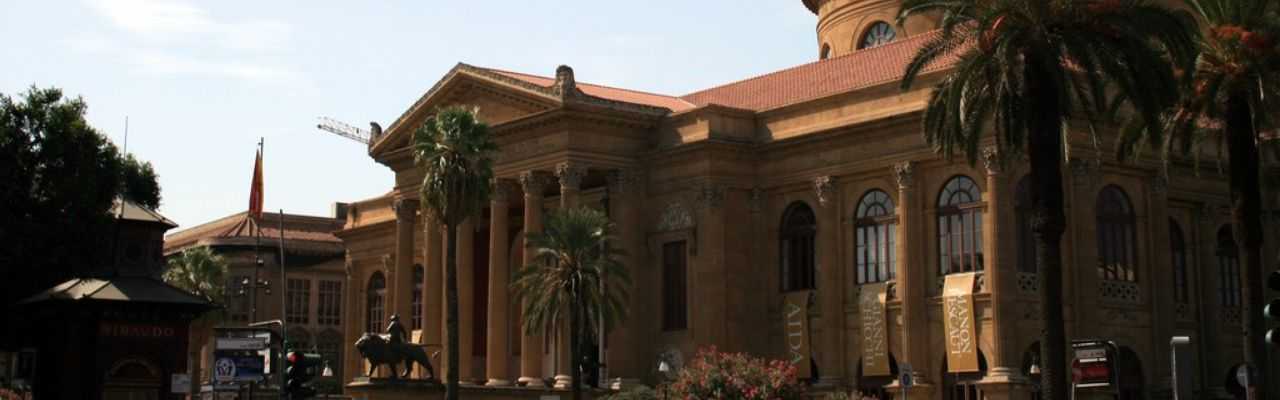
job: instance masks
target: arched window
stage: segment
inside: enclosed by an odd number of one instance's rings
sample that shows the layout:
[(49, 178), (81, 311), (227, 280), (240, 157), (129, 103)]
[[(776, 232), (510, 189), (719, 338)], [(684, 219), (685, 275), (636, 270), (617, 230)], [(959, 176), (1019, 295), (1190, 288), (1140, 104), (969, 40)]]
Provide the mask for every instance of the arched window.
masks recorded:
[(1186, 246), (1182, 229), (1174, 219), (1170, 218), (1169, 223), (1170, 246), (1171, 256), (1171, 266), (1173, 270), (1173, 291), (1176, 302), (1180, 304), (1188, 303), (1189, 299), (1189, 291), (1186, 250)]
[(1036, 241), (1032, 225), (1032, 220), (1034, 213), (1031, 197), (1030, 176), (1021, 178), (1015, 188), (1014, 204), (1016, 224), (1016, 243), (1018, 251), (1018, 272), (1037, 273), (1036, 254)]
[(872, 24), (864, 34), (859, 42), (858, 49), (862, 49), (874, 47), (889, 43), (895, 39), (896, 33), (893, 27), (889, 24), (883, 21), (879, 21)]
[(1097, 232), (1096, 236), (1099, 260), (1099, 278), (1106, 280), (1136, 282), (1138, 278), (1136, 272), (1136, 253), (1135, 218), (1132, 204), (1120, 187), (1112, 185), (1102, 189), (1098, 196), (1096, 208)]
[(821, 48), (820, 53), (820, 59), (823, 60), (828, 59), (830, 56), (830, 45), (824, 43)]
[(983, 270), (982, 218), (983, 214), (979, 188), (973, 180), (965, 176), (956, 176), (946, 183), (938, 199), (937, 224), (940, 271), (942, 275)]
[(1215, 253), (1217, 257), (1219, 266), (1219, 288), (1221, 305), (1225, 308), (1238, 308), (1241, 304), (1241, 294), (1240, 271), (1237, 246), (1234, 240), (1231, 226), (1227, 225), (1219, 229), (1217, 236), (1217, 248)]
[(412, 329), (417, 330), (423, 328), (423, 289), (425, 274), (423, 266), (419, 264), (414, 264), (413, 273), (412, 310)]
[(788, 206), (783, 218), (780, 236), (781, 290), (786, 291), (811, 290), (815, 288), (815, 248), (816, 218), (814, 213), (810, 207), (804, 203), (797, 201)]
[(874, 189), (863, 196), (857, 207), (855, 229), (857, 274), (856, 284), (881, 282), (894, 279), (896, 258), (895, 251), (896, 217), (892, 200), (886, 192)]
[(367, 286), (366, 311), (366, 332), (376, 333), (381, 332), (381, 325), (383, 318), (386, 284), (385, 279), (382, 273), (378, 271), (371, 276)]

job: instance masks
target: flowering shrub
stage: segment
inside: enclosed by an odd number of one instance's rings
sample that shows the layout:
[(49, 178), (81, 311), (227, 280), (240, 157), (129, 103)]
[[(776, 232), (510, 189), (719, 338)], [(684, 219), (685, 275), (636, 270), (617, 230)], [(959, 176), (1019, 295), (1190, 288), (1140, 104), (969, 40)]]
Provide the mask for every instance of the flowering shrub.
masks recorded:
[(677, 379), (662, 389), (672, 398), (691, 400), (714, 399), (739, 400), (781, 400), (800, 399), (804, 397), (804, 386), (797, 380), (795, 367), (781, 360), (768, 361), (741, 353), (719, 353), (713, 346), (699, 351), (687, 366), (681, 370)]

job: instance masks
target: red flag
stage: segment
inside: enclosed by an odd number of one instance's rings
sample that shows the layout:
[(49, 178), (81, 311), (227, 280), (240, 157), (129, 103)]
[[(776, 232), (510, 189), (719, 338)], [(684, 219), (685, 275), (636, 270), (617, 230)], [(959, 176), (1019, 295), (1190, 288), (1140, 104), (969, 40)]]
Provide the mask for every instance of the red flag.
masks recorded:
[(262, 160), (261, 150), (259, 150), (256, 156), (254, 170), (253, 174), (249, 199), (249, 212), (252, 217), (260, 219), (262, 217), (263, 203), (263, 183)]

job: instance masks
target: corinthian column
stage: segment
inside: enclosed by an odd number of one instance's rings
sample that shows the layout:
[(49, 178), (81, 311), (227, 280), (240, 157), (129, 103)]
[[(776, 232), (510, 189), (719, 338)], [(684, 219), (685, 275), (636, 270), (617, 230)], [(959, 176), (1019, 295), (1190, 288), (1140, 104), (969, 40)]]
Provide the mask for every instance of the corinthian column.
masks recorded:
[(558, 176), (561, 190), (561, 208), (568, 208), (577, 206), (579, 203), (581, 179), (586, 175), (586, 169), (582, 166), (578, 164), (570, 162), (566, 162), (556, 165), (556, 175)]
[(902, 359), (914, 366), (915, 384), (911, 389), (900, 389), (908, 392), (899, 398), (911, 400), (921, 400), (930, 398), (931, 390), (926, 373), (932, 365), (931, 360), (936, 356), (928, 352), (929, 325), (926, 318), (928, 307), (926, 291), (927, 270), (922, 253), (924, 249), (923, 240), (924, 215), (918, 192), (915, 187), (914, 174), (915, 162), (908, 161), (895, 164), (893, 171), (898, 185), (899, 197), (897, 213), (900, 225), (895, 243), (897, 259), (897, 294), (901, 302), (903, 353)]
[(997, 377), (1006, 377), (1015, 373), (1019, 360), (1014, 360), (1018, 354), (1010, 347), (1013, 343), (1011, 333), (1015, 328), (1016, 319), (1006, 318), (1011, 305), (1007, 304), (1015, 290), (1016, 274), (1013, 240), (1013, 235), (1005, 233), (1003, 227), (1014, 227), (1013, 203), (1007, 203), (1009, 186), (1005, 181), (1002, 162), (998, 147), (991, 146), (983, 149), (983, 158), (986, 169), (986, 197), (987, 211), (983, 216), (983, 249), (985, 261), (984, 272), (990, 294), (994, 324), (992, 364), (991, 375)]
[[(640, 314), (641, 305), (638, 287), (641, 281), (640, 272), (643, 250), (641, 219), (641, 210), (637, 200), (642, 197), (642, 186), (637, 170), (619, 170), (610, 172), (608, 177), (609, 197), (609, 211), (616, 225), (618, 241), (612, 244), (624, 250), (625, 254), (620, 257), (620, 261), (629, 272), (633, 283), (630, 294), (628, 309), (632, 311), (632, 320), (640, 320), (634, 316)], [(639, 352), (641, 348), (640, 342), (644, 341), (643, 330), (648, 328), (638, 323), (623, 321), (622, 326), (616, 327), (608, 336), (605, 360), (610, 377), (618, 377), (613, 386), (620, 389), (625, 385), (637, 382), (646, 372), (643, 358)]]
[[(536, 232), (540, 232), (542, 228), (542, 211), (543, 193), (545, 186), (545, 178), (534, 171), (527, 171), (520, 174), (519, 179), (524, 195), (524, 228), (526, 249), (523, 253), (523, 265), (532, 265), (535, 254), (527, 249), (528, 243), (527, 235)], [(542, 357), (543, 353), (542, 334), (528, 334), (529, 328), (521, 321), (522, 329), (521, 346), (520, 376), (518, 381), (529, 387), (543, 387)]]
[(844, 327), (844, 289), (843, 268), (839, 261), (838, 240), (840, 201), (834, 178), (826, 175), (813, 179), (813, 187), (820, 206), (817, 238), (818, 266), (817, 270), (819, 275), (817, 290), (822, 312), (822, 337), (823, 341), (818, 361), (820, 368), (819, 384), (827, 386), (839, 386), (844, 376), (845, 355), (843, 343)]
[(511, 383), (508, 372), (509, 356), (508, 293), (509, 271), (509, 234), (508, 185), (503, 180), (495, 180), (490, 212), (489, 266), (486, 361), (487, 386), (507, 386)]
[(403, 198), (395, 201), (393, 205), (396, 217), (396, 243), (393, 284), (394, 284), (392, 309), (394, 313), (399, 315), (407, 326), (412, 327), (412, 291), (415, 284), (412, 271), (415, 223), (419, 202), (414, 199)]
[(439, 346), (443, 344), (444, 316), (444, 303), (443, 264), (444, 260), (443, 247), (443, 228), (436, 219), (429, 217), (424, 217), (423, 247), (424, 255), (424, 264), (423, 325), (423, 344)]

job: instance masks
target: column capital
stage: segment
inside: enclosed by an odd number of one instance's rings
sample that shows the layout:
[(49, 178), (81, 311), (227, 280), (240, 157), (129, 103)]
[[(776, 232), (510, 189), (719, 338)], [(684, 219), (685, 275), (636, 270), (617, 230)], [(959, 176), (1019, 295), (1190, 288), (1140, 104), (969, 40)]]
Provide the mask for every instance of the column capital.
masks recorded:
[(1163, 173), (1159, 173), (1154, 177), (1153, 177), (1149, 183), (1151, 191), (1155, 194), (1159, 196), (1163, 196), (1167, 195), (1169, 182), (1167, 177)]
[(705, 183), (695, 189), (696, 201), (700, 209), (716, 209), (720, 208), (725, 197), (726, 188), (722, 185), (714, 183)]
[(982, 151), (983, 162), (988, 175), (998, 175), (1002, 173), (1004, 168), (1003, 161), (1003, 154), (997, 146), (986, 146)]
[(1081, 158), (1072, 158), (1068, 160), (1068, 166), (1072, 173), (1073, 179), (1075, 184), (1081, 186), (1091, 184), (1096, 177), (1100, 168), (1100, 161)]
[(818, 202), (822, 207), (828, 206), (835, 194), (834, 177), (829, 176), (821, 176), (814, 178), (812, 182)]
[(636, 187), (642, 182), (640, 170), (633, 168), (626, 168), (624, 169), (617, 169), (609, 171), (606, 177), (609, 190), (613, 193), (622, 194), (628, 194), (637, 192)]
[(914, 182), (914, 167), (916, 163), (913, 161), (902, 161), (894, 164), (893, 171), (897, 184), (900, 190), (912, 189)]
[(398, 198), (392, 204), (397, 220), (406, 221), (411, 220), (415, 217), (419, 207), (419, 200), (410, 198)]
[(491, 181), (492, 191), (491, 202), (498, 203), (507, 203), (512, 187), (512, 182), (510, 179), (502, 178), (495, 178)]
[(518, 180), (526, 197), (535, 194), (540, 198), (549, 182), (549, 180), (545, 174), (539, 171), (531, 171), (520, 172)]
[(579, 163), (566, 161), (556, 165), (555, 171), (562, 189), (566, 188), (575, 190), (580, 188), (582, 178), (586, 175), (587, 169)]

